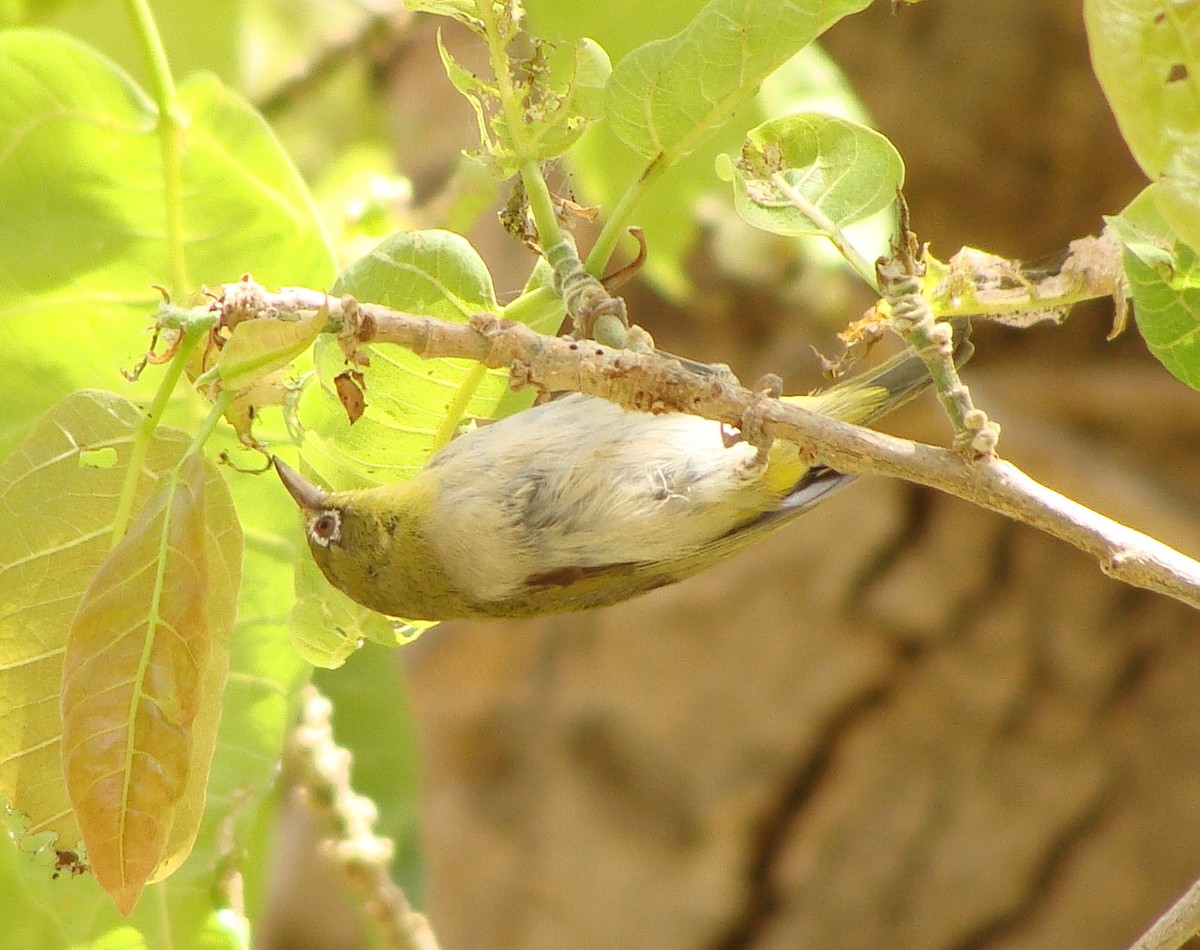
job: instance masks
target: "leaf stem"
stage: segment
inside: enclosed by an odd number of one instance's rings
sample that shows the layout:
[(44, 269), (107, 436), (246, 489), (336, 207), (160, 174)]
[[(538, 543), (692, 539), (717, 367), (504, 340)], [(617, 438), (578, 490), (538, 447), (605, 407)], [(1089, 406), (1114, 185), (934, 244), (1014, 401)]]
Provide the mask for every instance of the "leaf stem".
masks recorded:
[(438, 450), (450, 442), (466, 413), (467, 407), (488, 373), (488, 369), (481, 363), (475, 363), (470, 367), (466, 379), (456, 388), (455, 395), (434, 435), (433, 450)]
[(530, 211), (537, 229), (538, 241), (544, 252), (564, 240), (550, 192), (538, 162), (532, 159), (528, 159), (521, 162), (520, 173)]
[(193, 439), (179, 464), (182, 465), (188, 456), (200, 452), (231, 403), (237, 397), (237, 390), (227, 390), (221, 391), (214, 401), (208, 414), (197, 430)]
[(597, 277), (601, 276), (616, 248), (618, 242), (634, 209), (650, 186), (668, 168), (660, 157), (648, 165), (641, 175), (628, 187), (607, 218), (584, 263), (587, 271)]
[(806, 216), (835, 247), (855, 273), (875, 291), (880, 292), (875, 269), (849, 241), (841, 228), (818, 207), (810, 202), (803, 194), (790, 183), (782, 172), (775, 172), (772, 176), (772, 181), (789, 202)]
[(166, 51), (147, 0), (126, 0), (129, 14), (143, 51), (151, 79), (151, 91), (158, 110), (157, 129), (162, 162), (165, 227), (170, 285), (173, 295), (182, 297), (190, 290), (185, 251), (182, 192), (183, 164), (182, 150), (183, 122), (178, 109), (177, 94)]
[(476, 12), (483, 25), (490, 66), (496, 81), (496, 89), (507, 127), (506, 133), (512, 144), (518, 161), (524, 161), (528, 150), (525, 134), (526, 125), (523, 105), (520, 100), (520, 95), (513, 84), (506, 50), (507, 40), (500, 32), (500, 24), (492, 0), (476, 0)]
[(115, 547), (124, 536), (131, 520), (135, 495), (155, 429), (158, 425), (177, 384), (184, 372), (191, 353), (208, 330), (209, 321), (184, 327), (181, 340), (174, 356), (169, 364), (143, 420), (134, 438), (124, 481), (114, 516), (110, 547)]
[(565, 312), (562, 298), (548, 286), (539, 286), (525, 292), (503, 307), (503, 316), (507, 319), (534, 327), (542, 332), (557, 332)]

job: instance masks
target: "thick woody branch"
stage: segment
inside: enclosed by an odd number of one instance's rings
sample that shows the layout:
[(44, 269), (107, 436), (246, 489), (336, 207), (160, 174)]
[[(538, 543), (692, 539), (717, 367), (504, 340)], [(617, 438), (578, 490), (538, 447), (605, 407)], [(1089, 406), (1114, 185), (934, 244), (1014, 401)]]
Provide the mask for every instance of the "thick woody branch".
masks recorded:
[(491, 315), (477, 315), (464, 325), (357, 303), (353, 299), (334, 300), (317, 291), (289, 288), (270, 295), (251, 282), (225, 286), (223, 296), (214, 306), (225, 319), (312, 312), (328, 307), (328, 330), (339, 334), (344, 344), (385, 342), (409, 348), (423, 358), (459, 357), (510, 370), (514, 386), (530, 385), (544, 391), (572, 390), (600, 396), (633, 410), (686, 412), (798, 444), (811, 460), (851, 474), (880, 474), (935, 488), (1043, 531), (1093, 556), (1105, 573), (1131, 585), (1162, 593), (1200, 609), (1200, 564), (1160, 542), (1097, 513), (1043, 486), (1009, 463), (998, 459), (968, 460), (955, 451), (899, 439), (833, 419), (757, 394), (723, 377), (693, 373), (667, 356), (613, 349), (591, 342), (549, 337)]

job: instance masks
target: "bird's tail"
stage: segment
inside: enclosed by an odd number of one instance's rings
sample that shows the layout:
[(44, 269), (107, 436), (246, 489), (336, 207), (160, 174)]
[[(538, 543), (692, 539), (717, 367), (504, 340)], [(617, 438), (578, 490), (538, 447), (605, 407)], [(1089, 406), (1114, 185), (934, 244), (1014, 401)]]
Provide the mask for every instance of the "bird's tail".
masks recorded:
[[(877, 366), (842, 381), (805, 399), (810, 408), (835, 418), (859, 424), (865, 424), (880, 418), (903, 405), (921, 393), (931, 382), (925, 363), (913, 349), (908, 348)], [(971, 358), (974, 348), (970, 340), (970, 323), (964, 317), (951, 321), (955, 364), (960, 367)]]
[[(812, 395), (784, 397), (784, 401), (792, 402), (833, 418), (857, 424), (867, 424), (895, 410), (921, 393), (931, 382), (925, 363), (914, 349), (909, 348), (880, 364)], [(766, 479), (771, 487), (783, 494), (789, 493), (806, 474), (806, 466), (800, 461), (798, 449), (790, 443), (778, 441), (771, 448)], [(974, 348), (970, 340), (970, 323), (964, 317), (951, 321), (955, 364), (961, 366), (971, 357)]]

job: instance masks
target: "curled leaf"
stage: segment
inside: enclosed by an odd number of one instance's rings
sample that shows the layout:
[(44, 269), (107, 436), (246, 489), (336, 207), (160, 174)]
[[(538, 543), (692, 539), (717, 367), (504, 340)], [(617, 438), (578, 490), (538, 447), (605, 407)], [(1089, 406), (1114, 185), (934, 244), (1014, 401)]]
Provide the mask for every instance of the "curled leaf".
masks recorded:
[(222, 348), (216, 363), (222, 382), (227, 389), (240, 390), (283, 368), (312, 345), (324, 326), (328, 315), (323, 307), (316, 313), (302, 319), (290, 321), (276, 318), (261, 318), (239, 322)]
[(1151, 353), (1178, 379), (1195, 389), (1200, 389), (1200, 257), (1191, 246), (1177, 239), (1161, 213), (1157, 197), (1162, 185), (1151, 185), (1118, 216), (1106, 219), (1121, 238), (1123, 246), (1123, 266), (1138, 329)]
[(355, 370), (347, 370), (337, 375), (333, 380), (336, 392), (351, 425), (361, 418), (366, 406), (365, 397), (363, 392), (364, 378), (362, 373)]
[(803, 112), (768, 121), (749, 131), (739, 158), (719, 155), (717, 169), (722, 178), (732, 182), (736, 209), (747, 222), (766, 231), (791, 236), (818, 233), (822, 230), (780, 185), (780, 180), (840, 228), (866, 218), (891, 204), (904, 179), (904, 167), (898, 152), (883, 135), (859, 123), (818, 112)]

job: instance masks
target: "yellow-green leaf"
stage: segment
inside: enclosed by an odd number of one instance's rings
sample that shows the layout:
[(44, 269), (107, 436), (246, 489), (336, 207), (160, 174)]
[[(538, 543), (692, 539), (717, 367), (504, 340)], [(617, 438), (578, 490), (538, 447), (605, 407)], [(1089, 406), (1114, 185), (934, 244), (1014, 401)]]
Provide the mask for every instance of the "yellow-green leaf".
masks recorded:
[[(81, 596), (110, 550), (113, 523), (136, 432), (144, 416), (134, 404), (111, 393), (85, 389), (71, 395), (47, 411), (13, 453), (0, 464), (0, 519), (6, 527), (0, 534), (0, 709), (0, 795), (25, 819), (24, 848), (52, 844), (63, 851), (76, 848), (81, 835), (62, 780), (59, 696), (67, 632)], [(151, 441), (135, 495), (135, 511), (184, 454), (189, 440), (181, 431), (159, 428)], [(107, 467), (80, 463), (108, 450), (116, 451), (116, 461)]]
[(290, 321), (273, 318), (265, 318), (242, 321), (235, 326), (231, 336), (221, 350), (217, 365), (222, 382), (227, 389), (239, 390), (251, 385), (271, 373), (286, 366), (310, 346), (323, 328), (327, 315), (323, 310), (302, 319)]
[(64, 661), (62, 703), (62, 756), (67, 787), (97, 880), (124, 913), (129, 912), (164, 855), (176, 810), (189, 782), (192, 763), (192, 726), (200, 707), (212, 640), (208, 609), (209, 567), (205, 538), (206, 471), (203, 458), (192, 454), (153, 496), (133, 526), (101, 566), (83, 596), (69, 631)]

